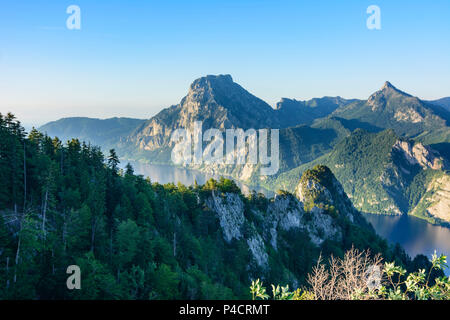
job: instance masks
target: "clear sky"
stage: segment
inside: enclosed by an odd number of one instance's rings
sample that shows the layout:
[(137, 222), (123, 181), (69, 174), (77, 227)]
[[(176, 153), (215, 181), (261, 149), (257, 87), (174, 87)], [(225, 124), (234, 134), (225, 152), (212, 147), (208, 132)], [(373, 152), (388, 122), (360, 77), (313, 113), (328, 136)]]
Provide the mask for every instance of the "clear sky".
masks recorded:
[[(273, 106), (282, 97), (306, 99), (328, 95), (338, 95), (349, 98), (366, 98), (388, 80), (400, 89), (425, 99), (433, 99), (450, 95), (450, 0), (416, 1), (391, 0), (269, 1), (259, 0), (185, 1), (91, 0), (1, 0), (0, 5), (0, 112), (12, 111), (26, 124), (39, 124), (67, 116), (87, 116), (103, 118), (117, 116), (149, 118), (161, 109), (179, 102), (194, 79), (209, 74), (231, 74), (236, 82)], [(81, 30), (70, 30), (66, 28), (67, 7), (74, 4), (81, 8)], [(378, 5), (381, 10), (381, 30), (369, 30), (366, 26), (368, 5)]]

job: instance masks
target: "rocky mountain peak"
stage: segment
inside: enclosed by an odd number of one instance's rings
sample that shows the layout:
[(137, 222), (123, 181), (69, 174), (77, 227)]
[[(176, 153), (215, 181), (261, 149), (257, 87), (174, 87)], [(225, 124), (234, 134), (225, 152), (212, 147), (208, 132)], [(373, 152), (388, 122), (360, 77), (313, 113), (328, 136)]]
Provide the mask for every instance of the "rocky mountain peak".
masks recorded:
[(393, 85), (388, 81), (386, 81), (383, 86), (378, 92), (383, 94), (385, 96), (393, 94), (398, 94), (403, 95), (409, 97), (411, 97), (412, 96), (400, 90)]
[(392, 89), (397, 90), (389, 81), (386, 81), (381, 89), (382, 90)]
[(344, 191), (342, 186), (328, 167), (323, 165), (318, 165), (313, 168), (304, 172), (297, 187), (296, 188), (295, 193), (299, 200), (305, 204), (305, 208), (309, 208), (311, 211), (318, 210), (334, 215), (347, 217), (351, 221), (361, 221), (359, 213), (354, 207)]
[(214, 122), (214, 126), (221, 128), (230, 127), (252, 128), (269, 127), (279, 127), (279, 122), (272, 107), (246, 90), (232, 79), (231, 75), (208, 75), (198, 79), (193, 82), (186, 97), (184, 97), (180, 104), (182, 110), (181, 115), (183, 117), (201, 119), (209, 119)]
[(232, 79), (231, 75), (227, 74), (225, 75), (208, 75), (194, 80), (190, 87), (189, 91), (208, 90), (213, 89), (211, 90), (218, 89), (224, 86), (229, 86), (235, 84)]
[(207, 76), (199, 78), (193, 81), (194, 82), (190, 85), (188, 94), (184, 100), (194, 102), (203, 103), (213, 102), (216, 96), (220, 96), (227, 92), (233, 92), (239, 89), (240, 86), (235, 83), (230, 75), (207, 75)]
[(331, 171), (328, 167), (322, 165), (318, 165), (312, 169), (304, 172), (296, 189), (296, 195), (303, 203), (308, 204), (312, 203), (317, 204), (321, 203), (324, 204), (333, 204), (333, 198), (331, 194), (333, 187), (333, 183), (335, 179)]
[(398, 89), (394, 86), (388, 81), (386, 81), (380, 90), (374, 93), (368, 98), (367, 103), (372, 109), (372, 111), (383, 110), (388, 100), (394, 98), (396, 99), (411, 98), (412, 96)]

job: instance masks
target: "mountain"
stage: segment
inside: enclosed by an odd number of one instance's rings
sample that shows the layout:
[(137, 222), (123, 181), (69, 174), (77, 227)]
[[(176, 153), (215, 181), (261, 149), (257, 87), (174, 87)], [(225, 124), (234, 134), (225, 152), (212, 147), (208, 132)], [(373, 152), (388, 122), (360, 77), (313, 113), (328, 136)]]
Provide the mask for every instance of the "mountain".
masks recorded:
[[(39, 129), (51, 135), (57, 135), (65, 139), (70, 136), (87, 139), (104, 147), (115, 147), (121, 157), (157, 163), (171, 163), (171, 151), (174, 144), (169, 142), (172, 132), (179, 128), (192, 128), (194, 121), (203, 121), (203, 129), (216, 128), (223, 130), (230, 128), (280, 128), (280, 171), (287, 171), (312, 160), (329, 152), (336, 143), (353, 131), (359, 128), (372, 132), (379, 132), (385, 129), (393, 129), (398, 136), (410, 137), (427, 145), (432, 144), (446, 156), (450, 139), (450, 129), (448, 125), (450, 113), (441, 107), (421, 100), (395, 88), (391, 83), (386, 82), (382, 89), (371, 95), (367, 101), (334, 97), (317, 98), (307, 101), (300, 101), (283, 98), (274, 109), (233, 81), (230, 75), (210, 75), (195, 80), (191, 85), (187, 94), (180, 103), (165, 109), (149, 120), (123, 119), (113, 119), (103, 120), (79, 118), (64, 119), (46, 125)], [(231, 175), (242, 180), (252, 180), (258, 169), (254, 167), (248, 168), (229, 166), (198, 166), (194, 169)], [(98, 130), (103, 125), (106, 129)]]
[(439, 106), (447, 110), (448, 111), (450, 111), (450, 97), (445, 97), (447, 98), (442, 98), (437, 100), (427, 101), (428, 103)]
[[(218, 181), (210, 179), (203, 185), (186, 186), (172, 183), (161, 185), (134, 173), (131, 166), (119, 171), (117, 156), (104, 154), (95, 146), (84, 146), (76, 139), (64, 144), (54, 143), (51, 138), (36, 131), (25, 137), (19, 123), (11, 116), (0, 116), (0, 190), (0, 261), (14, 261), (14, 272), (8, 272), (8, 263), (0, 273), (0, 299), (50, 300), (139, 299), (250, 299), (249, 287), (253, 279), (261, 279), (265, 282), (289, 284), (293, 289), (305, 287), (308, 275), (319, 258), (342, 257), (349, 248), (369, 251), (409, 269), (415, 265), (399, 245), (394, 246), (378, 236), (362, 216), (351, 204), (341, 186), (328, 168), (320, 166), (307, 170), (299, 180), (296, 195), (281, 191), (273, 198), (267, 198), (260, 194), (243, 195), (234, 181), (222, 178)], [(68, 266), (78, 266), (82, 273), (82, 290), (71, 290), (66, 286)]]
[(332, 150), (333, 146), (350, 134), (351, 131), (344, 127), (341, 122), (335, 119), (328, 119), (328, 120), (312, 126), (301, 125), (293, 127), (281, 129), (279, 134), (280, 164), (280, 172), (294, 168), (300, 165), (311, 161)]
[[(170, 163), (171, 152), (173, 145), (170, 141), (171, 133), (178, 128), (192, 128), (194, 121), (203, 121), (203, 130), (210, 128), (216, 128), (223, 130), (230, 128), (256, 129), (263, 128), (280, 128), (280, 170), (285, 171), (312, 160), (331, 150), (334, 144), (348, 134), (348, 130), (341, 125), (337, 127), (333, 125), (329, 126), (324, 124), (313, 127), (297, 124), (310, 122), (317, 117), (329, 114), (335, 109), (352, 101), (339, 98), (324, 98), (301, 102), (301, 106), (291, 106), (285, 98), (278, 105), (277, 109), (273, 109), (266, 103), (253, 95), (234, 82), (230, 75), (222, 75), (214, 76), (210, 75), (193, 81), (188, 92), (179, 104), (163, 110), (153, 118), (142, 124), (127, 138), (119, 144), (118, 151), (125, 157), (161, 163)], [(224, 174), (246, 181), (254, 179), (259, 169), (259, 165), (214, 165), (191, 165), (191, 168), (215, 174)], [(308, 109), (315, 115), (310, 117)], [(301, 148), (302, 152), (298, 153)]]
[(179, 104), (163, 110), (151, 119), (140, 126), (129, 140), (144, 150), (154, 150), (158, 148), (168, 146), (171, 134), (175, 130), (179, 128), (192, 128), (195, 121), (203, 121), (203, 128), (216, 128), (220, 129), (235, 128), (280, 128), (280, 123), (275, 115), (275, 110), (266, 103), (248, 92), (232, 80), (231, 75), (222, 75), (214, 76), (210, 75), (194, 81), (191, 85), (188, 93)]
[[(370, 213), (399, 214), (409, 213), (422, 217), (427, 216), (435, 222), (450, 222), (443, 208), (448, 208), (448, 161), (435, 150), (430, 147), (406, 138), (399, 138), (391, 129), (376, 133), (370, 133), (359, 128), (335, 146), (331, 152), (318, 158), (311, 162), (279, 175), (276, 179), (269, 182), (268, 187), (275, 189), (281, 188), (290, 191), (295, 190), (297, 179), (304, 171), (318, 164), (326, 165), (331, 169), (343, 186), (356, 208), (362, 211)], [(439, 194), (430, 201), (420, 200), (424, 197), (429, 198), (431, 194)]]
[(294, 99), (282, 98), (280, 102), (277, 103), (276, 108), (279, 117), (282, 119), (285, 126), (295, 126), (301, 124), (311, 124), (314, 120), (328, 116), (337, 109), (358, 100), (355, 99), (349, 100), (338, 97), (325, 97), (321, 98), (315, 98), (305, 101), (298, 101)]
[[(222, 131), (229, 128), (256, 129), (266, 128), (279, 129), (279, 170), (276, 176), (259, 175), (261, 165), (244, 165), (207, 163), (186, 165), (187, 167), (216, 175), (225, 175), (252, 185), (262, 184), (272, 189), (282, 188), (293, 192), (300, 173), (318, 164), (326, 164), (332, 169), (357, 208), (369, 212), (395, 214), (410, 212), (420, 202), (421, 209), (430, 207), (409, 191), (415, 188), (415, 182), (423, 178), (430, 184), (434, 173), (446, 171), (445, 167), (436, 168), (437, 164), (409, 163), (405, 157), (397, 156), (400, 151), (413, 157), (433, 157), (444, 163), (450, 162), (450, 112), (433, 102), (424, 101), (398, 89), (388, 82), (366, 100), (346, 99), (338, 97), (326, 97), (303, 101), (282, 98), (275, 109), (234, 82), (230, 75), (209, 75), (196, 80), (191, 84), (187, 94), (178, 104), (165, 109), (149, 120), (134, 120), (126, 125), (118, 122), (110, 124), (117, 127), (117, 134), (113, 129), (98, 131), (99, 120), (73, 120), (65, 119), (42, 127), (51, 135), (66, 136), (71, 134), (82, 139), (89, 139), (105, 147), (116, 149), (120, 157), (154, 163), (172, 164), (171, 153), (174, 143), (170, 142), (171, 134), (178, 128), (192, 128), (195, 121), (203, 121), (202, 130), (216, 128)], [(428, 185), (416, 188), (417, 193), (424, 197)], [(424, 217), (430, 214), (417, 209), (415, 213)], [(249, 151), (244, 150), (242, 155), (247, 156)], [(438, 189), (430, 187), (430, 192)]]
[(329, 168), (323, 165), (318, 165), (313, 168), (306, 170), (302, 175), (298, 184), (295, 189), (295, 193), (299, 200), (303, 202), (310, 211), (316, 211), (316, 208), (326, 211), (336, 216), (347, 219), (353, 223), (358, 225), (365, 226), (366, 222), (355, 208), (350, 200), (347, 196), (340, 182), (338, 181)]
[[(381, 89), (370, 96), (367, 101), (358, 101), (339, 108), (332, 113), (333, 116), (339, 117), (350, 120), (357, 120), (380, 129), (393, 129), (397, 135), (414, 138), (420, 137), (420, 141), (425, 140), (429, 143), (432, 142), (436, 143), (446, 141), (448, 141), (449, 135), (450, 112), (421, 100), (418, 98), (399, 90), (387, 81)], [(435, 131), (439, 131), (438, 135)]]
[(132, 133), (144, 120), (128, 118), (122, 118), (98, 119), (82, 117), (73, 117), (71, 118), (65, 118), (48, 123), (39, 128), (38, 130), (51, 136), (57, 136), (64, 142), (73, 138), (77, 138), (81, 141), (85, 141), (100, 146), (105, 150), (115, 147), (122, 137), (126, 137)]
[(179, 104), (170, 107), (163, 110), (155, 116), (139, 126), (131, 135), (121, 141), (118, 148), (121, 153), (130, 158), (145, 159), (151, 159), (152, 162), (171, 163), (170, 154), (173, 145), (170, 141), (171, 134), (178, 128), (193, 129), (194, 121), (203, 121), (203, 130), (210, 128), (216, 128), (222, 130), (232, 128), (253, 129), (266, 128), (280, 128), (281, 124), (274, 109), (260, 99), (256, 97), (234, 82), (230, 75), (209, 75), (194, 81), (190, 86), (188, 93)]
[[(369, 248), (375, 252), (382, 252), (389, 255), (385, 242), (376, 235), (372, 227), (353, 206), (340, 184), (329, 169), (323, 166), (317, 166), (304, 172), (298, 182), (295, 195), (287, 192), (279, 192), (270, 200), (254, 193), (245, 199), (232, 183), (225, 179), (218, 182), (209, 179), (197, 197), (200, 205), (207, 210), (212, 217), (216, 217), (221, 230), (220, 234), (224, 242), (224, 246), (234, 246), (238, 243), (248, 249), (250, 263), (247, 267), (250, 276), (261, 276), (267, 279), (282, 277), (292, 286), (296, 287), (305, 280), (303, 276), (306, 267), (311, 268), (308, 259), (321, 253), (327, 255), (336, 254), (356, 243)], [(235, 266), (239, 271), (242, 266)]]
[(251, 94), (234, 81), (230, 75), (209, 75), (193, 81), (187, 94), (179, 104), (163, 110), (138, 128), (134, 135), (127, 140), (142, 149), (151, 151), (168, 146), (171, 133), (178, 128), (191, 128), (195, 121), (203, 121), (203, 129), (214, 128), (220, 129), (237, 128), (247, 129), (274, 128), (284, 128), (312, 122), (316, 118), (326, 116), (340, 106), (344, 106), (354, 100), (346, 100), (339, 97), (335, 98), (326, 97), (303, 102), (285, 99), (278, 103), (275, 110), (265, 102)]
[[(277, 109), (273, 109), (266, 103), (253, 95), (234, 82), (230, 75), (210, 75), (195, 80), (191, 85), (186, 96), (178, 104), (165, 109), (149, 120), (145, 121), (130, 119), (134, 122), (126, 122), (115, 119), (104, 120), (81, 118), (69, 118), (50, 123), (40, 128), (41, 131), (46, 132), (51, 136), (60, 136), (63, 140), (73, 136), (101, 145), (105, 150), (114, 147), (120, 156), (124, 158), (167, 164), (171, 162), (171, 152), (173, 145), (170, 141), (171, 133), (178, 128), (192, 128), (194, 121), (203, 121), (203, 131), (209, 128), (216, 128), (223, 130), (229, 128), (257, 129), (262, 128), (280, 128), (280, 170), (285, 171), (310, 161), (330, 151), (334, 145), (351, 132), (342, 125), (343, 120), (326, 120), (314, 126), (300, 125), (311, 122), (318, 117), (329, 115), (334, 110), (355, 100), (327, 97), (301, 102), (295, 101), (298, 105), (290, 107), (285, 98), (278, 104)], [(201, 165), (197, 166), (191, 165), (192, 168), (216, 174), (225, 174), (245, 181), (254, 180), (260, 166)], [(107, 129), (97, 130), (105, 126)]]

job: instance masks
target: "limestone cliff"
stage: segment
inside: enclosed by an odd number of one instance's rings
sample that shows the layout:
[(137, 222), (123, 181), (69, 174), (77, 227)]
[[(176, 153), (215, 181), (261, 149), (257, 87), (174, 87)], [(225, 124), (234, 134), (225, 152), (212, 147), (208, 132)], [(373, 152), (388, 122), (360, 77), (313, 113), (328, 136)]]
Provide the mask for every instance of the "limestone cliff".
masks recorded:
[(358, 211), (354, 208), (340, 184), (327, 167), (321, 166), (304, 173), (300, 181), (295, 195), (285, 192), (281, 192), (268, 201), (267, 205), (263, 207), (252, 205), (241, 195), (233, 192), (222, 192), (218, 190), (212, 190), (205, 200), (205, 206), (215, 214), (219, 222), (224, 241), (230, 245), (234, 241), (243, 241), (247, 244), (254, 265), (264, 272), (269, 272), (270, 268), (269, 255), (270, 250), (279, 251), (280, 242), (286, 245), (285, 235), (289, 232), (305, 234), (312, 245), (319, 247), (327, 240), (338, 242), (343, 242), (346, 225), (357, 225), (362, 228), (366, 228), (370, 232), (374, 232)]

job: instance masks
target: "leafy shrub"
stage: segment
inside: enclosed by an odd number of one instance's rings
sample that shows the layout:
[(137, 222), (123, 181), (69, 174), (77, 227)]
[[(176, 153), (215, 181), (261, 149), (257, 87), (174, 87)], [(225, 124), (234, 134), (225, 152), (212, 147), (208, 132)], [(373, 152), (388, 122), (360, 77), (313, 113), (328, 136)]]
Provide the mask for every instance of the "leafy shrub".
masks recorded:
[(447, 269), (447, 258), (443, 255), (438, 256), (436, 252), (432, 255), (431, 266), (427, 272), (423, 269), (408, 274), (406, 269), (396, 265), (395, 262), (386, 262), (382, 265), (380, 256), (371, 257), (368, 251), (361, 252), (353, 248), (347, 251), (343, 259), (331, 257), (327, 268), (320, 260), (308, 276), (309, 287), (290, 291), (288, 285), (284, 287), (272, 285), (272, 295), (270, 296), (260, 279), (251, 282), (250, 291), (253, 299), (296, 300), (450, 300), (450, 281), (448, 276), (437, 277), (432, 282), (431, 275), (433, 271)]

